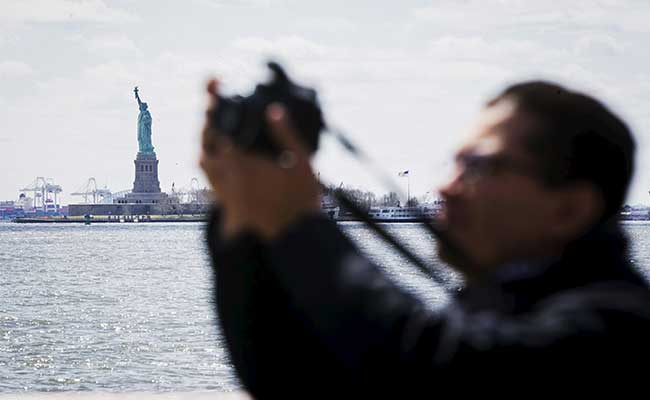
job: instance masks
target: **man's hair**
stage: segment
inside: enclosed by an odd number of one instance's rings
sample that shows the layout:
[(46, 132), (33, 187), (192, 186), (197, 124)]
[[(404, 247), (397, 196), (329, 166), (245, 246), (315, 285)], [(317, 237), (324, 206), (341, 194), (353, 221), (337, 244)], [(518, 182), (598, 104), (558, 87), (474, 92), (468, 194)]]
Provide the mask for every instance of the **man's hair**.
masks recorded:
[(513, 101), (517, 109), (533, 117), (535, 128), (524, 135), (525, 147), (540, 160), (543, 180), (548, 186), (559, 186), (578, 181), (586, 181), (595, 185), (602, 193), (604, 201), (604, 212), (601, 223), (617, 215), (625, 198), (634, 167), (635, 142), (630, 131), (625, 123), (605, 106), (593, 98), (582, 93), (574, 92), (555, 84), (541, 81), (534, 81), (516, 84), (507, 88), (495, 98), (488, 102), (488, 107), (505, 99)]

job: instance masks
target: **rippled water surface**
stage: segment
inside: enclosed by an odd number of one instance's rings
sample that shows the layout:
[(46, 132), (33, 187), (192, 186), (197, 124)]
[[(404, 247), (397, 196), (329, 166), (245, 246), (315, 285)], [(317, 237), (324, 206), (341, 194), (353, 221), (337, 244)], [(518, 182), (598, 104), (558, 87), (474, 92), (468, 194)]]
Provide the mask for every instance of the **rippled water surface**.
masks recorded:
[[(228, 391), (238, 388), (215, 322), (212, 304), (212, 284), (208, 259), (204, 248), (202, 224), (97, 224), (89, 226), (71, 224), (27, 225), (0, 222), (0, 392), (77, 390), (100, 391)], [(446, 299), (443, 291), (418, 273), (393, 251), (382, 244), (362, 224), (346, 223), (341, 227), (372, 258), (405, 287), (433, 306), (440, 306)], [(650, 224), (636, 223), (625, 225), (633, 243), (631, 257), (647, 276), (650, 263)], [(393, 224), (388, 227), (425, 258), (435, 259), (432, 241), (413, 224)]]

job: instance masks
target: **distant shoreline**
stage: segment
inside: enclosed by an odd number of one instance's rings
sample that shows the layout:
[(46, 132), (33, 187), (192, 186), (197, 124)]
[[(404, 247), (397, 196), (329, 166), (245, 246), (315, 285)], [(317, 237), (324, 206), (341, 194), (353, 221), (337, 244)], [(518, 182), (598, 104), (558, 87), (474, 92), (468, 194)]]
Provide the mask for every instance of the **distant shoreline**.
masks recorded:
[[(62, 224), (81, 224), (112, 223), (118, 224), (123, 223), (163, 223), (178, 222), (182, 223), (193, 222), (206, 222), (208, 218), (204, 213), (203, 215), (185, 216), (166, 215), (134, 216), (121, 217), (114, 216), (110, 217), (106, 216), (94, 216), (88, 219), (82, 216), (66, 217), (19, 217), (12, 220), (0, 220), (0, 223), (39, 224), (51, 224), (55, 223)], [(383, 224), (418, 223), (424, 222), (421, 220), (414, 219), (394, 220), (386, 220), (378, 219), (373, 222)], [(644, 223), (649, 223), (650, 219), (623, 219), (619, 221), (623, 224)], [(362, 222), (360, 219), (342, 218), (334, 221), (338, 223), (357, 222)]]
[(58, 223), (84, 223), (88, 224), (103, 223), (147, 223), (170, 222), (203, 222), (207, 220), (207, 214), (182, 216), (176, 215), (153, 215), (131, 216), (94, 216), (87, 218), (83, 216), (53, 217), (19, 217), (9, 221), (10, 222), (22, 224), (32, 224), (37, 223), (41, 224)]

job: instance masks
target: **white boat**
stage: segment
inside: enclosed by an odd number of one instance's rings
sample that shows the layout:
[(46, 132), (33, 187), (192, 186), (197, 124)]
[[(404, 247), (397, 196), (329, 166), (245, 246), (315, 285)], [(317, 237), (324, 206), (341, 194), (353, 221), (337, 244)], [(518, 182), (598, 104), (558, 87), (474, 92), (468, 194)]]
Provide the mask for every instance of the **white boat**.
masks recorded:
[(334, 220), (338, 220), (339, 218), (339, 214), (340, 208), (337, 206), (330, 205), (328, 206), (321, 206), (321, 212), (323, 212), (329, 219)]
[(647, 207), (629, 206), (624, 206), (622, 210), (620, 211), (619, 216), (620, 220), (625, 221), (637, 221), (650, 220), (650, 211)]
[(440, 210), (440, 203), (433, 204), (427, 204), (416, 207), (373, 207), (368, 211), (368, 215), (373, 221), (380, 222), (417, 222), (434, 218)]

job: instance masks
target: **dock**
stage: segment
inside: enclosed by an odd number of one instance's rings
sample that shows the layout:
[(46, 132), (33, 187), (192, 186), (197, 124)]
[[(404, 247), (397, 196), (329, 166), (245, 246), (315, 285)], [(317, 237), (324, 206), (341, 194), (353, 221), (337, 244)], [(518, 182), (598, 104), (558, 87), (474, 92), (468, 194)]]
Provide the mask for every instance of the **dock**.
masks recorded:
[(82, 223), (86, 224), (105, 223), (139, 223), (180, 222), (203, 222), (207, 221), (207, 214), (199, 214), (195, 215), (137, 215), (115, 216), (101, 216), (101, 215), (86, 217), (88, 216), (50, 216), (28, 217), (18, 217), (12, 220), (12, 222), (25, 224), (44, 223)]

